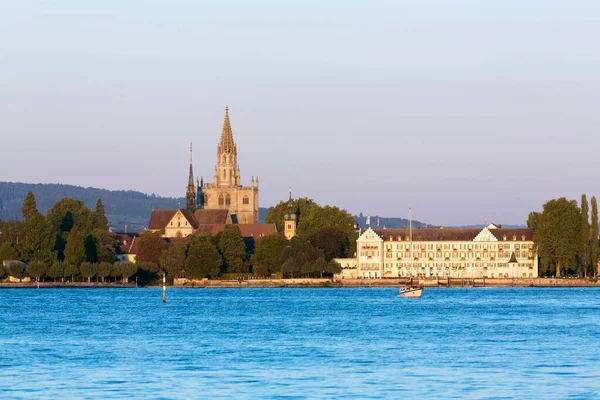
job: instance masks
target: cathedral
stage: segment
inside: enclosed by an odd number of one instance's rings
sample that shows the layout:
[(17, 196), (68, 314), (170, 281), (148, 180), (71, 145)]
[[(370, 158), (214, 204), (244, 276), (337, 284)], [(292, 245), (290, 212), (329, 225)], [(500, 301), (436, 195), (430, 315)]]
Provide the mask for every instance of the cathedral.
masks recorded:
[(193, 213), (198, 209), (228, 210), (232, 223), (245, 224), (258, 223), (259, 201), (258, 178), (252, 177), (250, 186), (242, 186), (240, 170), (237, 161), (237, 148), (233, 136), (228, 107), (226, 107), (222, 131), (217, 150), (217, 158), (213, 183), (204, 183), (202, 179), (194, 184), (193, 168), (190, 149), (190, 157), (189, 178), (186, 196), (186, 208)]
[(184, 237), (194, 234), (215, 234), (223, 230), (226, 224), (239, 224), (243, 236), (254, 237), (260, 237), (276, 232), (275, 224), (258, 224), (259, 208), (259, 184), (258, 177), (252, 177), (250, 186), (242, 186), (240, 170), (237, 161), (237, 147), (233, 138), (228, 106), (226, 107), (224, 121), (220, 139), (217, 149), (217, 159), (213, 183), (204, 183), (203, 179), (194, 178), (192, 159), (192, 149), (190, 145), (190, 157), (189, 174), (185, 208), (181, 208), (169, 210), (153, 210), (149, 224), (148, 231), (161, 233), (166, 238)]

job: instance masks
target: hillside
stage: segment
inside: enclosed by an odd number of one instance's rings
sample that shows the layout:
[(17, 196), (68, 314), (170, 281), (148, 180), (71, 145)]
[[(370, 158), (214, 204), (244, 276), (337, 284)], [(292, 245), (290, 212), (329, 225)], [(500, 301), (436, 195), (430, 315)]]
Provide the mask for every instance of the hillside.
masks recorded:
[[(172, 198), (146, 194), (136, 191), (113, 191), (97, 188), (58, 184), (36, 184), (5, 182), (0, 182), (0, 219), (7, 220), (16, 220), (21, 219), (21, 207), (26, 194), (30, 191), (34, 193), (36, 197), (38, 207), (43, 214), (56, 202), (66, 197), (71, 197), (81, 200), (89, 207), (93, 209), (98, 198), (102, 199), (110, 225), (113, 230), (122, 231), (127, 225), (127, 230), (132, 232), (144, 230), (148, 222), (152, 209), (164, 209), (175, 208), (180, 204), (185, 204), (185, 198)], [(408, 220), (401, 218), (387, 218), (375, 216), (370, 216), (370, 226), (375, 229), (379, 218), (379, 228), (402, 228), (408, 226)], [(361, 228), (367, 228), (366, 216), (354, 216)], [(268, 208), (259, 208), (259, 222), (264, 222)], [(413, 221), (413, 227), (418, 228), (427, 226), (419, 221)]]
[[(110, 225), (113, 230), (124, 230), (127, 224), (127, 231), (141, 231), (147, 225), (152, 209), (162, 209), (175, 208), (180, 204), (185, 204), (185, 200), (181, 198), (171, 198), (145, 194), (137, 191), (113, 191), (89, 187), (87, 188), (69, 185), (55, 184), (35, 184), (4, 182), (0, 182), (0, 219), (7, 220), (21, 219), (21, 207), (26, 194), (30, 191), (35, 194), (38, 207), (44, 213), (56, 202), (65, 197), (71, 197), (81, 200), (89, 207), (93, 209), (98, 198), (102, 199)], [(262, 221), (266, 215), (267, 209), (262, 207), (258, 216)]]

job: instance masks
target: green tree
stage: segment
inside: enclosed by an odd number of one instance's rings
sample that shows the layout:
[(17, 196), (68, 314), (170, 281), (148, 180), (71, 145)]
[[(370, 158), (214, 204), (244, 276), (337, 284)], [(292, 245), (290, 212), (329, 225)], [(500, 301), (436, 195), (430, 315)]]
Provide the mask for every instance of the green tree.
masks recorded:
[(92, 230), (92, 213), (82, 201), (70, 198), (65, 198), (55, 203), (48, 211), (46, 218), (53, 231), (58, 232), (69, 232), (74, 228), (84, 233), (90, 233)]
[(241, 231), (237, 225), (226, 225), (219, 242), (219, 249), (225, 261), (225, 271), (232, 273), (248, 273), (248, 267), (246, 247), (241, 235)]
[(256, 244), (252, 261), (254, 269), (254, 272), (266, 276), (270, 274), (279, 272), (281, 268), (283, 252), (288, 243), (284, 236), (278, 233), (275, 233), (258, 239)]
[(128, 262), (116, 262), (114, 266), (115, 275), (122, 276), (122, 283), (125, 284), (129, 281), (127, 280), (136, 273), (138, 268), (134, 263)]
[(591, 236), (590, 251), (590, 258), (591, 268), (592, 274), (596, 274), (600, 273), (597, 269), (597, 264), (600, 251), (599, 248), (599, 235), (598, 216), (598, 212), (597, 201), (594, 195), (591, 199), (591, 221), (592, 219), (590, 238)]
[(161, 268), (166, 272), (167, 276), (174, 278), (179, 277), (184, 269), (186, 258), (186, 245), (171, 245), (162, 253), (159, 259)]
[(350, 249), (350, 242), (347, 233), (346, 233), (335, 227), (326, 227), (318, 230), (307, 237), (307, 240), (317, 248), (323, 250), (327, 262), (335, 258), (343, 258), (347, 257)]
[(79, 275), (79, 267), (76, 265), (65, 262), (64, 264), (63, 262), (64, 273), (64, 277), (71, 277), (71, 282), (75, 282), (75, 277)]
[(139, 236), (139, 246), (138, 253), (136, 257), (136, 261), (141, 264), (150, 263), (159, 265), (160, 260), (160, 256), (166, 247), (165, 241), (159, 233), (145, 232)]
[(27, 265), (26, 270), (27, 274), (31, 277), (35, 278), (36, 281), (39, 282), (41, 277), (45, 276), (46, 270), (46, 266), (43, 262), (37, 261), (32, 261)]
[(298, 224), (312, 207), (318, 206), (312, 199), (306, 198), (300, 198), (298, 199), (294, 199), (290, 202), (289, 200), (279, 202), (276, 206), (270, 207), (267, 213), (265, 220), (266, 223), (275, 223), (278, 231), (283, 233), (284, 229), (284, 216), (291, 211), (296, 214)]
[(23, 216), (26, 221), (30, 220), (30, 219), (41, 215), (39, 211), (38, 211), (36, 199), (33, 193), (29, 191), (24, 200), (21, 210)]
[(542, 270), (550, 273), (555, 272), (556, 277), (560, 277), (563, 269), (575, 265), (580, 250), (581, 236), (581, 214), (576, 201), (570, 201), (563, 197), (562, 198), (551, 200), (545, 203), (543, 207), (543, 211), (539, 216), (535, 225), (534, 240), (540, 256), (542, 266)]
[(0, 264), (0, 279), (4, 278), (5, 274), (4, 266), (1, 262)]
[(589, 207), (587, 199), (585, 194), (582, 194), (581, 201), (581, 223), (580, 228), (581, 234), (579, 256), (579, 264), (580, 274), (587, 277), (587, 273), (589, 269), (590, 262), (590, 235), (589, 212)]
[(97, 199), (95, 211), (92, 214), (92, 229), (94, 230), (109, 231), (109, 227), (107, 218), (106, 218), (104, 206), (101, 199)]
[(12, 261), (14, 262), (10, 262), (7, 266), (7, 271), (9, 276), (22, 280), (24, 271), (25, 269), (25, 264), (21, 262), (17, 261)]
[(82, 277), (87, 279), (87, 282), (91, 282), (91, 279), (96, 275), (97, 271), (97, 264), (95, 264), (88, 262), (82, 262), (80, 266), (80, 274)]
[(101, 262), (98, 264), (97, 271), (97, 276), (102, 279), (103, 283), (107, 277), (112, 276), (113, 270), (113, 265), (109, 263), (105, 262)]
[(0, 261), (9, 260), (19, 260), (19, 256), (17, 252), (9, 241), (6, 241), (0, 245)]
[(54, 236), (50, 228), (46, 223), (44, 217), (39, 213), (30, 216), (25, 222), (25, 233), (22, 257), (25, 261), (36, 260), (43, 261), (49, 264), (57, 259), (54, 251)]
[(71, 264), (78, 266), (87, 259), (86, 256), (86, 241), (87, 235), (77, 229), (75, 229), (68, 234), (67, 240), (64, 252), (65, 261)]
[(56, 282), (57, 278), (63, 278), (64, 276), (64, 268), (63, 263), (59, 262), (54, 262), (48, 269), (46, 273), (50, 278), (54, 278), (54, 282)]
[(185, 263), (185, 273), (187, 278), (192, 279), (199, 279), (209, 277), (213, 278), (218, 276), (223, 263), (223, 259), (214, 245), (206, 242), (195, 242), (190, 245)]

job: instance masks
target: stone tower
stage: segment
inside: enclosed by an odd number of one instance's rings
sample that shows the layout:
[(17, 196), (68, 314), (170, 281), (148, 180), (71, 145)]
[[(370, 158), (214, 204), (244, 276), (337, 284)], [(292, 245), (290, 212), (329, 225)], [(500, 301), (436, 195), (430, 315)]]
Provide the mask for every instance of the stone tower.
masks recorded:
[(225, 187), (236, 187), (240, 185), (240, 171), (237, 162), (237, 148), (233, 138), (229, 114), (229, 109), (227, 106), (220, 140), (217, 151), (217, 164), (215, 168), (214, 181), (214, 186)]
[(188, 184), (186, 194), (186, 208), (193, 212), (196, 210), (196, 188), (194, 184), (194, 179), (192, 161), (192, 144), (190, 144), (190, 156), (189, 175)]
[(289, 194), (288, 209), (288, 213), (284, 217), (284, 236), (289, 240), (296, 236), (297, 228), (296, 214), (294, 212), (291, 191), (290, 187)]
[(202, 190), (204, 201), (204, 209), (228, 209), (233, 223), (246, 224), (258, 223), (259, 206), (259, 184), (258, 177), (252, 177), (250, 186), (242, 186), (241, 181), (241, 175), (237, 160), (237, 147), (233, 137), (228, 107), (226, 107), (224, 120), (220, 139), (217, 150), (217, 161), (214, 173), (214, 179), (213, 183), (200, 184), (198, 191)]

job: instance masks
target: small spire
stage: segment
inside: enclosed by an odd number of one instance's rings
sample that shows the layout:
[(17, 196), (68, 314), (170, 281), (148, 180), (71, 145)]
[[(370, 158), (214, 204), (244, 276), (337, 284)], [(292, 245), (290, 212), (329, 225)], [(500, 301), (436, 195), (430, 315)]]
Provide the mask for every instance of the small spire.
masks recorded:
[(290, 185), (289, 190), (289, 201), (293, 200), (292, 199), (292, 190)]
[(190, 143), (190, 164), (192, 164), (192, 143)]

